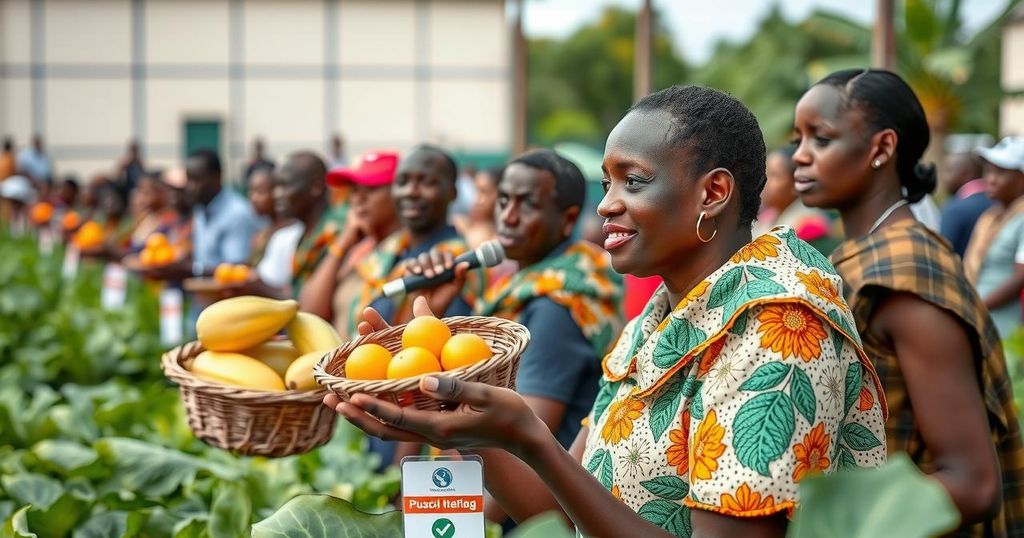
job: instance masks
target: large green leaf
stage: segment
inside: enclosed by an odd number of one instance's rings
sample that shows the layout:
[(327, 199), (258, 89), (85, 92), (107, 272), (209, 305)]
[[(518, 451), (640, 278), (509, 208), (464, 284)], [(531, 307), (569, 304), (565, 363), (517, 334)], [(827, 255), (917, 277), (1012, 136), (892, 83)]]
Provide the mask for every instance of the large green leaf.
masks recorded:
[(158, 498), (172, 494), (181, 487), (194, 481), (198, 473), (206, 472), (225, 480), (237, 479), (237, 475), (232, 469), (210, 464), (203, 460), (175, 450), (133, 439), (119, 438), (108, 438), (96, 442), (95, 448), (106, 465), (113, 469), (112, 485), (128, 491), (134, 491), (150, 498)]
[(595, 399), (593, 410), (595, 426), (597, 424), (612, 401), (620, 386), (620, 382), (609, 382), (602, 377), (600, 381), (600, 389)]
[(235, 538), (248, 536), (249, 532), (252, 514), (252, 508), (251, 501), (242, 487), (233, 483), (223, 482), (217, 487), (210, 510), (209, 534), (211, 538)]
[(394, 511), (372, 515), (357, 510), (348, 502), (326, 495), (300, 495), (289, 501), (272, 515), (253, 526), (251, 537), (256, 538), (347, 538), (361, 537), (402, 538), (402, 517), (400, 512)]
[(852, 449), (858, 451), (866, 451), (881, 446), (881, 442), (871, 431), (861, 424), (855, 423), (849, 423), (844, 426), (841, 434), (844, 442)]
[(948, 495), (937, 482), (924, 476), (904, 454), (894, 454), (883, 468), (845, 471), (823, 476), (808, 476), (799, 483), (800, 506), (796, 511), (787, 536), (791, 538), (873, 538), (883, 536), (897, 536), (903, 538), (922, 538), (942, 535), (958, 527), (959, 515)]
[(1, 481), (6, 495), (23, 505), (32, 505), (33, 509), (42, 510), (47, 510), (66, 492), (60, 482), (44, 475), (34, 474), (21, 474), (10, 476), (4, 476)]
[(668, 386), (660, 396), (651, 405), (649, 419), (651, 430), (654, 437), (655, 441), (659, 440), (671, 424), (677, 415), (679, 408), (683, 390), (686, 380), (680, 379)]
[(676, 536), (691, 536), (691, 527), (689, 509), (680, 502), (657, 499), (643, 504), (637, 513), (644, 519)]
[(610, 490), (613, 485), (613, 465), (611, 453), (605, 449), (599, 449), (595, 451), (587, 465), (587, 471), (596, 476), (598, 480), (605, 488)]
[(32, 453), (49, 469), (65, 476), (70, 476), (97, 461), (98, 457), (97, 453), (92, 449), (76, 442), (57, 439), (49, 439), (40, 442), (33, 446)]
[(795, 420), (793, 404), (790, 398), (782, 391), (773, 391), (757, 395), (743, 404), (738, 411), (733, 425), (734, 447), (738, 459), (741, 464), (767, 477), (771, 476), (768, 464), (780, 458), (790, 445), (795, 427)]
[(847, 369), (844, 382), (844, 415), (849, 413), (859, 397), (862, 381), (862, 365), (858, 362), (850, 364)]
[(743, 277), (743, 267), (734, 267), (720, 277), (712, 288), (709, 298), (707, 307), (710, 309), (722, 306), (737, 289)]
[(683, 319), (673, 319), (664, 329), (659, 337), (653, 353), (653, 361), (656, 366), (663, 369), (668, 369), (675, 365), (696, 346), (706, 340), (707, 334), (701, 329), (693, 325), (690, 321)]
[(823, 270), (828, 274), (834, 274), (835, 270), (831, 263), (817, 250), (809, 244), (804, 241), (799, 239), (795, 234), (791, 233), (786, 235), (786, 239), (787, 245), (792, 252), (799, 260), (807, 265)]
[(36, 534), (29, 529), (27, 516), (30, 506), (26, 506), (21, 508), (11, 515), (5, 522), (2, 529), (0, 529), (0, 538), (38, 538)]
[(143, 528), (148, 515), (143, 511), (130, 512), (120, 511), (98, 513), (90, 518), (79, 528), (74, 531), (71, 538), (126, 538), (135, 536)]
[(812, 383), (809, 377), (799, 366), (795, 366), (793, 376), (790, 387), (790, 393), (798, 411), (802, 414), (807, 421), (813, 426), (816, 418), (816, 397)]
[(669, 475), (640, 482), (642, 486), (653, 494), (659, 497), (670, 500), (678, 501), (684, 499), (689, 492), (689, 487), (687, 483), (677, 476)]
[(785, 292), (785, 288), (780, 284), (772, 280), (766, 279), (761, 279), (748, 282), (742, 285), (727, 301), (723, 310), (723, 322), (731, 318), (739, 308), (751, 301)]
[(509, 538), (573, 538), (573, 534), (566, 527), (563, 517), (559, 514), (552, 512), (533, 517), (517, 527), (509, 536)]
[(764, 391), (775, 387), (782, 383), (792, 368), (792, 367), (779, 361), (775, 361), (761, 365), (743, 382), (739, 388), (742, 391)]

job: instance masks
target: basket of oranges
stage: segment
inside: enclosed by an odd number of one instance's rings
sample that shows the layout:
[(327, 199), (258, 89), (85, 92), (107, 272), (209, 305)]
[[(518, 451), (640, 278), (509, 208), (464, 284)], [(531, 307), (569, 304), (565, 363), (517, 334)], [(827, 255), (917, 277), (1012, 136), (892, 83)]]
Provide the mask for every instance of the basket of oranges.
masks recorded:
[(426, 374), (441, 374), (465, 380), (514, 389), (521, 354), (529, 343), (530, 335), (523, 325), (500, 318), (472, 316), (452, 317), (441, 319), (430, 316), (420, 316), (405, 325), (395, 326), (363, 336), (344, 344), (322, 357), (314, 367), (314, 376), (319, 383), (338, 395), (345, 402), (354, 394), (365, 393), (404, 406), (411, 406), (425, 410), (440, 410), (442, 403), (419, 392), (419, 379)]
[(241, 288), (253, 278), (254, 273), (252, 268), (243, 264), (236, 264), (222, 263), (215, 268), (212, 278), (204, 277), (187, 278), (184, 283), (185, 290), (193, 293), (217, 295), (222, 292)]

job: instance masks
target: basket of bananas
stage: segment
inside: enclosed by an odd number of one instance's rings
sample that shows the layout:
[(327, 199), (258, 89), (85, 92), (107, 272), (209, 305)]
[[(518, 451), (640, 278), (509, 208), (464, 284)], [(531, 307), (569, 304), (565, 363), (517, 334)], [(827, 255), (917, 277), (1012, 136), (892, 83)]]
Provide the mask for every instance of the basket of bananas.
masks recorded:
[(440, 374), (514, 390), (520, 357), (530, 341), (529, 331), (520, 323), (493, 317), (463, 316), (440, 319), (430, 316), (420, 316), (405, 325), (394, 326), (353, 340), (324, 355), (314, 367), (314, 375), (318, 382), (347, 402), (354, 393), (365, 393), (401, 405), (427, 410), (441, 410), (444, 404), (419, 392), (419, 380), (423, 375)]
[[(179, 386), (190, 426), (196, 437), (211, 445), (240, 454), (279, 457), (306, 452), (327, 442), (332, 434), (336, 413), (321, 404), (326, 392), (313, 378), (313, 364), (341, 343), (340, 337), (331, 325), (315, 315), (298, 311), (298, 304), (292, 300), (279, 301), (250, 295), (217, 301), (201, 312), (196, 324), (198, 340), (173, 349), (162, 355), (161, 364), (165, 375)], [(288, 339), (277, 339), (282, 330)]]

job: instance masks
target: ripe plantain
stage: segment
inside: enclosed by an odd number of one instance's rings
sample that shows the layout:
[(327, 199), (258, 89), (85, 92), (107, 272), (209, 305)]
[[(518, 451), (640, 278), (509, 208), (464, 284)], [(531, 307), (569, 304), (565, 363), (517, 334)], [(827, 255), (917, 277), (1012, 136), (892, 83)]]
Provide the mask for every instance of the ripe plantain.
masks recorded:
[(324, 351), (314, 351), (303, 355), (296, 359), (289, 367), (285, 377), (285, 384), (288, 389), (301, 391), (319, 388), (318, 384), (313, 376), (313, 367), (317, 362), (325, 353)]
[(223, 300), (212, 304), (201, 312), (196, 323), (197, 337), (207, 350), (220, 351), (242, 351), (257, 345), (271, 338), (293, 319), (298, 309), (298, 303), (293, 300), (282, 301), (252, 296), (241, 296)]
[(271, 367), (275, 372), (283, 378), (288, 368), (293, 361), (301, 355), (301, 354), (290, 341), (268, 341), (241, 352), (242, 354), (256, 359)]
[(255, 359), (238, 353), (209, 351), (203, 351), (192, 361), (191, 370), (196, 377), (212, 382), (260, 390), (275, 391), (284, 391), (285, 387), (282, 378), (267, 365)]
[(332, 325), (318, 316), (304, 312), (299, 312), (287, 326), (286, 330), (289, 337), (301, 354), (316, 352), (326, 352), (341, 345), (342, 339)]

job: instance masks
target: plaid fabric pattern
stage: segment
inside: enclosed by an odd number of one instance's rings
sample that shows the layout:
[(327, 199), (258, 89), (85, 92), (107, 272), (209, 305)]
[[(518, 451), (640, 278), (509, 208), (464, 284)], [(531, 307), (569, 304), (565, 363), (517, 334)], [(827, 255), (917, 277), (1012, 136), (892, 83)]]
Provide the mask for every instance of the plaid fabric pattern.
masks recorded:
[(925, 473), (932, 469), (932, 456), (926, 448), (916, 425), (914, 413), (896, 355), (892, 349), (873, 338), (866, 330), (874, 309), (886, 290), (910, 292), (956, 316), (970, 329), (970, 337), (978, 352), (979, 362), (976, 366), (983, 388), (983, 396), (1002, 470), (1003, 506), (999, 515), (991, 521), (963, 530), (955, 535), (997, 537), (1024, 536), (1024, 448), (1013, 402), (1012, 388), (998, 334), (986, 308), (965, 275), (962, 263), (946, 241), (916, 221), (906, 220), (887, 227), (869, 236), (845, 241), (832, 255), (832, 260), (845, 283), (844, 295), (854, 312), (858, 329), (864, 339), (864, 349), (874, 362), (882, 382), (889, 407), (889, 416), (886, 426), (889, 453), (906, 451)]

